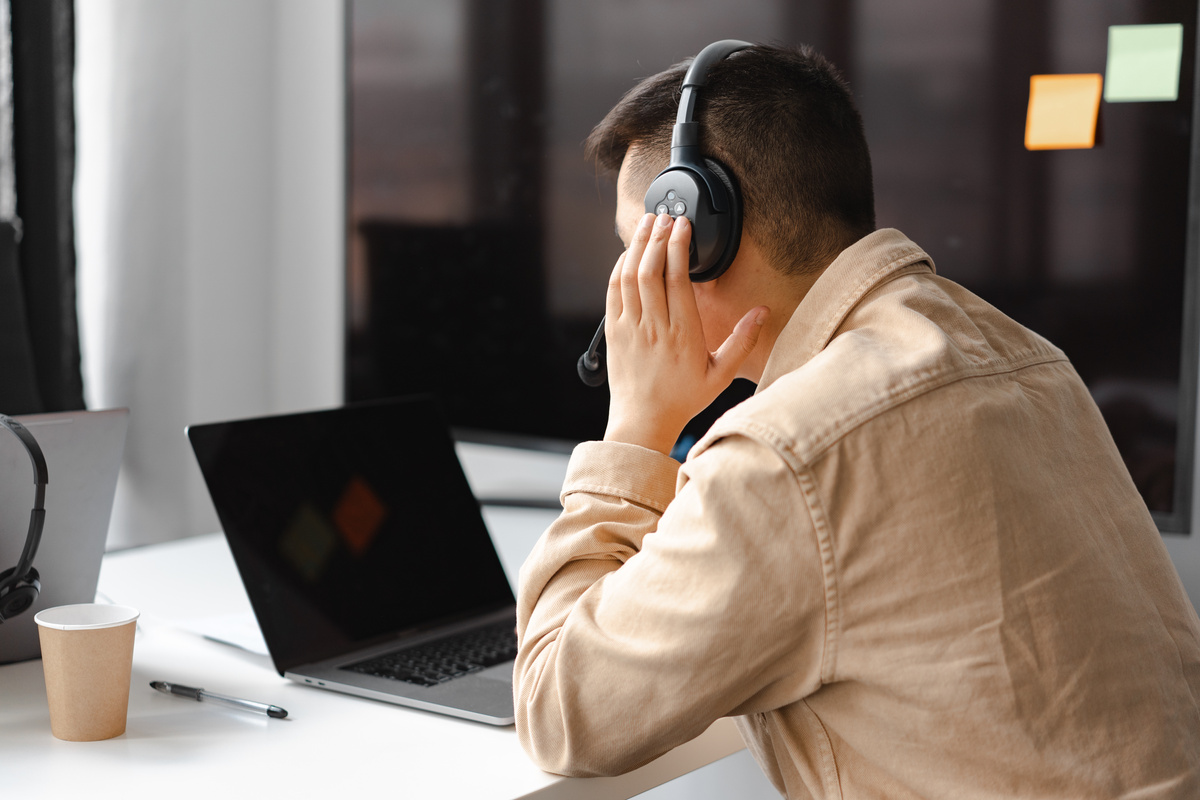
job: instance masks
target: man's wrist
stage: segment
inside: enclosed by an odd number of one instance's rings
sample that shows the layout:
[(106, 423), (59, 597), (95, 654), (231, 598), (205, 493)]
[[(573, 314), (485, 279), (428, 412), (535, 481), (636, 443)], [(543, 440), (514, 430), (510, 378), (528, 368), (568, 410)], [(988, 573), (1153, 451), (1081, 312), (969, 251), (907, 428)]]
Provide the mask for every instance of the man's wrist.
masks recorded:
[(638, 446), (657, 451), (665, 455), (670, 455), (678, 438), (678, 434), (673, 434), (643, 425), (615, 423), (610, 421), (604, 436), (604, 441), (628, 444)]

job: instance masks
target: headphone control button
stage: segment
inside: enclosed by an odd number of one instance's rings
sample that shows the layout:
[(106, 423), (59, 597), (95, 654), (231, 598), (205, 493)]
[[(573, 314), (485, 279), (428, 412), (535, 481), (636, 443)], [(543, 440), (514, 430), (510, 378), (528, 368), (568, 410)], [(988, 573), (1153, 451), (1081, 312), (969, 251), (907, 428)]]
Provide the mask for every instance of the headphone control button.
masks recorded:
[(668, 206), (664, 203), (660, 203), (656, 208), (656, 214), (665, 214), (669, 212)]
[(685, 203), (681, 201), (674, 203), (673, 211), (674, 215), (678, 216), (685, 215), (687, 208)]

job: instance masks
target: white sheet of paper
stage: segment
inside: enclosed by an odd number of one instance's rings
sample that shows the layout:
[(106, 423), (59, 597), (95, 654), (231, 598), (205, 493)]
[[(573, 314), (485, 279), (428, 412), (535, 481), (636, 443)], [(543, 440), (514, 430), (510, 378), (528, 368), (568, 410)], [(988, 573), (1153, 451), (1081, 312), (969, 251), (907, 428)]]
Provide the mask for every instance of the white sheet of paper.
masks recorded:
[(217, 642), (230, 645), (259, 655), (270, 655), (255, 617), (252, 611), (230, 614), (191, 619), (177, 624), (180, 628)]

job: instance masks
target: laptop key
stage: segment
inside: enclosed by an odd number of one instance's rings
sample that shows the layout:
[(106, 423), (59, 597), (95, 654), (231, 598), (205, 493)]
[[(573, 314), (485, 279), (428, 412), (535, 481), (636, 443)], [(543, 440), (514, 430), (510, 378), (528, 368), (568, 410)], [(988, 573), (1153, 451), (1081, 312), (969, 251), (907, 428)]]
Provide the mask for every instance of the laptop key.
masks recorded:
[(502, 663), (515, 657), (516, 643), (511, 623), (497, 623), (486, 627), (386, 654), (341, 668), (347, 670), (424, 686), (431, 686)]

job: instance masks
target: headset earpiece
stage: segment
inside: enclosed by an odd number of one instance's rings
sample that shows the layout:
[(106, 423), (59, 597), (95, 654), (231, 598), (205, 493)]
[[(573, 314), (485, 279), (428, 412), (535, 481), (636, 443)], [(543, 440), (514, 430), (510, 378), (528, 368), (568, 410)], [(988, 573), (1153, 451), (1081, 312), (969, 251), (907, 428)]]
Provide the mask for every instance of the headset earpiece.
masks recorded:
[(40, 593), (40, 577), (37, 569), (31, 567), (22, 578), (14, 580), (15, 567), (0, 573), (0, 587), (12, 580), (12, 586), (0, 589), (0, 622), (16, 616), (29, 609), (37, 599)]
[(647, 213), (667, 213), (673, 217), (686, 216), (692, 224), (689, 271), (693, 283), (713, 280), (725, 271), (735, 258), (739, 247), (742, 222), (740, 192), (729, 170), (714, 159), (705, 158), (700, 164), (685, 163), (670, 166), (656, 177), (647, 191), (644, 202)]
[(702, 282), (714, 280), (726, 271), (736, 257), (739, 250), (742, 231), (743, 212), (740, 190), (732, 173), (722, 164), (714, 159), (705, 158), (705, 164), (709, 170), (725, 188), (729, 208), (720, 218), (720, 225), (725, 229), (720, 238), (724, 245), (708, 269), (692, 273), (690, 278), (694, 282)]

